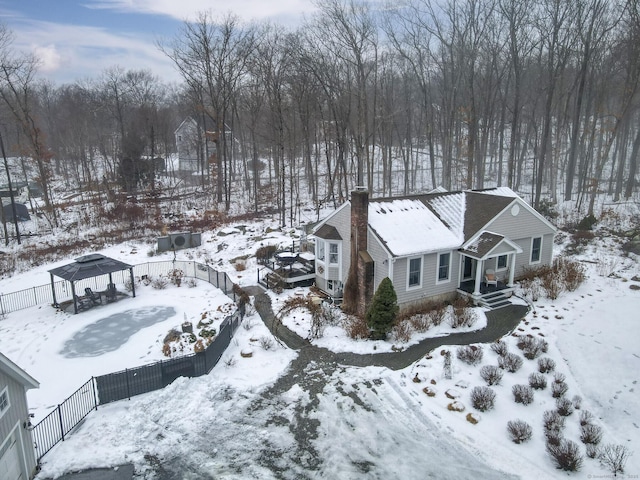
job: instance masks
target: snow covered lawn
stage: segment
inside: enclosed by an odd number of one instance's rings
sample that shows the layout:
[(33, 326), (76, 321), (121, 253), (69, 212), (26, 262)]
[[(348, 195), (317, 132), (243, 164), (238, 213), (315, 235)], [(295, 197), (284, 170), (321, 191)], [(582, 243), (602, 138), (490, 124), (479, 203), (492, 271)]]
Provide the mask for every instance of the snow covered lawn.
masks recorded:
[[(190, 478), (404, 478), (510, 478), (532, 479), (603, 476), (609, 473), (594, 460), (585, 458), (581, 472), (572, 476), (555, 469), (544, 448), (542, 415), (557, 406), (549, 388), (554, 374), (546, 374), (549, 387), (535, 391), (531, 405), (515, 404), (511, 386), (528, 383), (528, 376), (537, 370), (537, 360), (523, 359), (523, 366), (515, 373), (505, 372), (501, 384), (490, 387), (496, 392), (495, 409), (479, 413), (471, 405), (470, 390), (486, 384), (478, 372), (483, 365), (497, 365), (498, 355), (484, 344), (482, 363), (471, 367), (456, 358), (457, 346), (443, 347), (400, 372), (377, 367), (359, 368), (325, 364), (268, 341), (269, 332), (255, 313), (246, 318), (220, 363), (206, 376), (193, 379), (180, 378), (166, 389), (108, 405), (89, 415), (80, 429), (46, 455), (39, 478), (55, 477), (69, 471), (91, 467), (106, 467), (132, 462), (144, 478), (160, 478), (163, 469)], [(640, 274), (637, 261), (632, 258), (609, 260), (606, 251), (595, 251), (585, 257), (588, 279), (576, 292), (563, 294), (557, 301), (539, 300), (515, 333), (547, 340), (549, 349), (544, 355), (555, 360), (557, 372), (566, 376), (567, 398), (582, 397), (580, 411), (589, 410), (604, 433), (602, 443), (625, 444), (633, 453), (626, 466), (627, 479), (640, 474), (640, 423), (637, 419), (637, 386), (640, 367), (638, 307), (640, 291), (630, 289)], [(61, 314), (46, 306), (13, 313), (0, 321), (0, 349), (42, 383), (41, 389), (28, 392), (30, 405), (39, 418), (91, 376), (161, 359), (161, 340), (168, 330), (188, 319), (198, 320), (204, 311), (215, 312), (230, 300), (203, 281), (195, 288), (141, 289), (138, 297), (73, 315)], [(123, 334), (93, 356), (80, 355), (72, 340), (83, 337), (91, 343), (91, 328), (125, 313), (131, 317), (157, 318), (158, 322), (139, 323), (139, 329), (114, 325)], [(338, 351), (371, 353), (390, 350), (391, 341), (373, 350), (372, 342), (353, 342), (338, 330), (326, 329), (324, 338), (313, 343)], [(508, 420), (521, 419), (532, 426), (532, 440), (518, 445), (510, 441), (506, 428)], [(250, 234), (231, 234), (220, 263), (254, 246), (247, 238)], [(577, 443), (584, 454), (578, 423), (579, 410), (567, 417), (563, 436)], [(287, 323), (305, 337), (310, 327), (306, 316), (288, 317)], [(238, 283), (249, 285), (255, 277), (256, 267), (249, 258), (246, 271), (236, 271)], [(445, 378), (441, 350), (450, 350), (452, 358), (452, 379)], [(30, 273), (10, 279), (12, 285), (42, 284)], [(512, 353), (522, 356), (515, 335), (504, 339)], [(447, 406), (454, 401), (465, 407), (463, 412), (450, 411)], [(480, 420), (475, 426), (465, 419), (470, 411)], [(429, 387), (436, 396), (428, 397), (423, 388)], [(607, 264), (618, 276), (608, 276)], [(250, 359), (240, 355), (251, 350)], [(132, 262), (108, 251), (104, 253)]]

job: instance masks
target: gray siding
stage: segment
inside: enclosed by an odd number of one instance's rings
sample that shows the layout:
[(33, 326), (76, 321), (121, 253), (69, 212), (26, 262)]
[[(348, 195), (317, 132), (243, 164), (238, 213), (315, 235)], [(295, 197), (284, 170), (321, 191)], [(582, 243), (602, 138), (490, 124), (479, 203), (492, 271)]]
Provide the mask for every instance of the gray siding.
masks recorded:
[(460, 256), (457, 251), (452, 251), (449, 275), (449, 281), (441, 283), (437, 283), (438, 266), (438, 253), (427, 254), (422, 256), (422, 284), (421, 288), (411, 289), (407, 289), (407, 272), (409, 259), (414, 257), (396, 259), (394, 266), (394, 284), (398, 298), (398, 303), (400, 306), (407, 305), (423, 301), (431, 297), (438, 297), (456, 292), (458, 286), (460, 271), (459, 267), (460, 263)]
[(485, 229), (491, 232), (497, 233), (506, 237), (512, 240), (555, 233), (555, 231), (539, 218), (528, 210), (528, 206), (518, 200), (516, 200), (520, 207), (520, 210), (517, 216), (512, 216), (510, 207), (508, 208), (489, 223)]
[[(501, 234), (520, 246), (524, 250), (522, 254), (517, 255), (515, 269), (515, 277), (522, 275), (525, 269), (551, 263), (552, 259), (553, 245), (553, 239), (556, 231), (536, 216), (533, 212), (529, 211), (529, 207), (521, 201), (517, 200), (520, 210), (517, 216), (511, 215), (511, 207), (507, 208), (502, 214), (498, 216), (488, 224), (486, 230)], [(540, 263), (530, 265), (532, 239), (536, 237), (543, 237), (542, 244), (541, 259)]]
[(541, 260), (538, 264), (530, 264), (532, 240), (535, 237), (520, 239), (515, 241), (523, 250), (522, 254), (517, 255), (514, 275), (516, 279), (524, 273), (528, 269), (535, 268), (545, 264), (549, 265), (552, 261), (554, 234), (548, 234), (544, 235), (537, 235), (542, 237)]
[(384, 278), (389, 276), (389, 265), (388, 261), (389, 257), (387, 252), (381, 244), (376, 236), (369, 232), (368, 235), (368, 251), (374, 262), (374, 292), (380, 283)]
[(343, 241), (338, 241), (339, 245), (340, 264), (337, 266), (329, 264), (329, 248), (327, 243), (325, 250), (325, 262), (316, 259), (316, 272), (319, 265), (324, 266), (324, 274), (316, 273), (316, 286), (327, 293), (327, 280), (340, 280), (344, 286), (348, 272), (350, 257), (350, 204), (345, 204), (343, 208), (339, 208), (326, 222), (326, 224), (335, 227)]
[(26, 392), (24, 386), (0, 370), (0, 394), (7, 385), (10, 404), (9, 410), (0, 418), (0, 446), (4, 442), (17, 424), (19, 425), (18, 434), (21, 438), (21, 448), (25, 455), (30, 474), (32, 473), (36, 465), (35, 453), (32, 447), (33, 443), (31, 436), (30, 431), (22, 428), (22, 423), (28, 419), (28, 409), (26, 401)]

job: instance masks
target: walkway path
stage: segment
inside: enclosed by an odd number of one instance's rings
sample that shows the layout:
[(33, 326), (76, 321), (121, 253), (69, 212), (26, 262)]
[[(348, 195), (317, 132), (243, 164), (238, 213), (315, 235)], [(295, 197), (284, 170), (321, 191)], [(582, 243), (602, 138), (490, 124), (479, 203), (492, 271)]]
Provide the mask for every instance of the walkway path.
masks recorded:
[(271, 299), (267, 294), (262, 293), (255, 296), (254, 304), (257, 311), (272, 334), (290, 348), (295, 350), (310, 349), (315, 350), (317, 355), (327, 359), (327, 352), (334, 362), (342, 365), (361, 366), (382, 366), (395, 370), (404, 369), (438, 347), (445, 345), (464, 345), (476, 343), (489, 343), (511, 333), (525, 316), (529, 307), (521, 305), (513, 305), (486, 312), (487, 320), (487, 325), (484, 329), (472, 332), (456, 333), (443, 337), (429, 338), (400, 352), (372, 354), (338, 353), (331, 352), (324, 348), (314, 346), (282, 324), (276, 321), (271, 305)]

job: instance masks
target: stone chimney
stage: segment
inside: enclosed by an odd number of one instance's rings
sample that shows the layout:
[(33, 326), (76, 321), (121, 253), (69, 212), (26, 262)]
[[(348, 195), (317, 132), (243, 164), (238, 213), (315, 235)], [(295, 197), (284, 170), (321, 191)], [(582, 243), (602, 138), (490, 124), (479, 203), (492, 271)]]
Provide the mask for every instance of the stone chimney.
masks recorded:
[(348, 313), (354, 314), (363, 318), (373, 295), (374, 267), (373, 261), (367, 250), (368, 218), (368, 192), (365, 187), (357, 187), (351, 194), (350, 243), (350, 261), (349, 272), (344, 290), (343, 309)]

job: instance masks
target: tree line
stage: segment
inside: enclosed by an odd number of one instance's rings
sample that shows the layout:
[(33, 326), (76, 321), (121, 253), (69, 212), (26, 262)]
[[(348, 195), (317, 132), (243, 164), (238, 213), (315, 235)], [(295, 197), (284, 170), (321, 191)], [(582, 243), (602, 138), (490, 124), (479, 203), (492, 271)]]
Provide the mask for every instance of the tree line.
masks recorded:
[(142, 186), (123, 183), (122, 161), (170, 155), (175, 149), (173, 130), (189, 115), (215, 137), (215, 149), (204, 151), (199, 185), (217, 208), (227, 210), (241, 197), (251, 210), (276, 206), (283, 224), (294, 223), (302, 205), (339, 205), (357, 184), (380, 196), (408, 195), (441, 186), (449, 190), (508, 186), (528, 195), (536, 207), (543, 201), (577, 200), (577, 206), (593, 214), (596, 195), (605, 191), (616, 201), (631, 198), (637, 191), (637, 165), (640, 152), (640, 113), (638, 97), (640, 74), (640, 9), (636, 0), (409, 0), (398, 5), (350, 0), (319, 0), (318, 11), (295, 30), (271, 23), (245, 23), (233, 15), (202, 12), (195, 21), (185, 22), (176, 36), (157, 45), (173, 62), (184, 81), (178, 85), (166, 85), (150, 72), (110, 67), (98, 78), (57, 87), (37, 79), (35, 60), (12, 52), (9, 31), (0, 32), (2, 115), (7, 142), (35, 168), (48, 203), (48, 179), (58, 173), (72, 185), (107, 196), (112, 181), (123, 190), (154, 189), (153, 181)]

